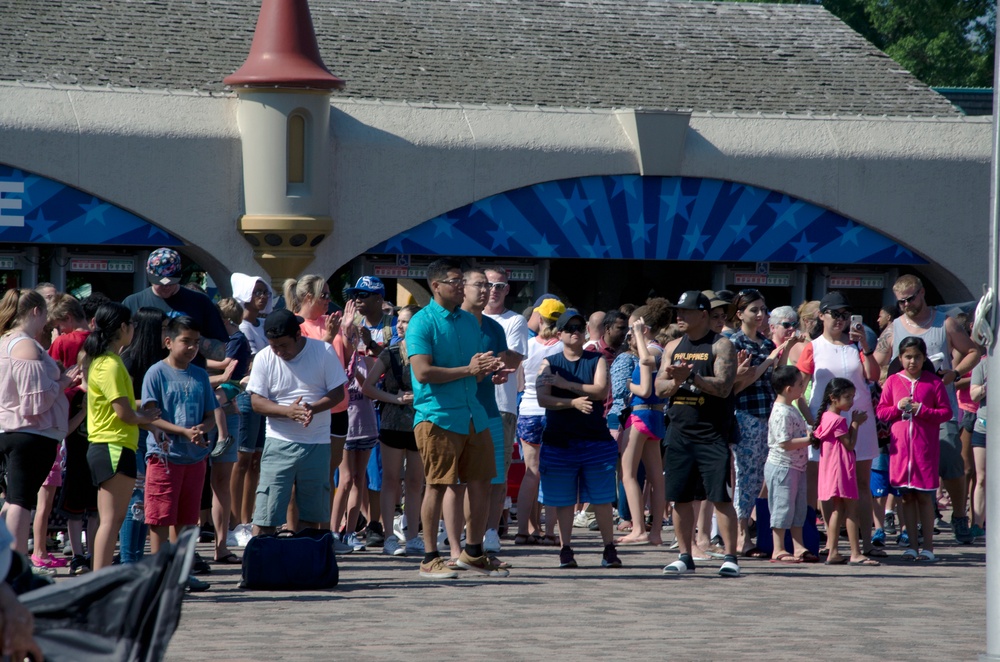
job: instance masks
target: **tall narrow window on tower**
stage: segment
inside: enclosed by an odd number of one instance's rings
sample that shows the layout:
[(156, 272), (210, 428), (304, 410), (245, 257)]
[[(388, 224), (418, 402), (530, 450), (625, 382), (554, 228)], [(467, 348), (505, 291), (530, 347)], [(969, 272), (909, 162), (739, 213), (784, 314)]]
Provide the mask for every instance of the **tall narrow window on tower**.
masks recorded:
[(302, 113), (294, 112), (289, 116), (288, 123), (287, 150), (287, 181), (289, 185), (305, 183), (305, 171), (306, 151), (305, 147), (306, 119)]

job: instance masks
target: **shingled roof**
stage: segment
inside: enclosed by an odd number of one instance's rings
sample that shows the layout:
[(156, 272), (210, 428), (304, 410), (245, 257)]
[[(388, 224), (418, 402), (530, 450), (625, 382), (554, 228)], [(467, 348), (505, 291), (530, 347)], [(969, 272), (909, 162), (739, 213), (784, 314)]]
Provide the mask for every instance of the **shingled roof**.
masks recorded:
[[(330, 71), (347, 81), (346, 95), (360, 98), (444, 103), (503, 104), (608, 108), (631, 107), (750, 112), (891, 115), (958, 115), (958, 110), (820, 6), (659, 0), (310, 0), (321, 53)], [(0, 44), (0, 80), (224, 92), (223, 78), (240, 67), (249, 50), (259, 4), (242, 0), (77, 0), (60, 4), (45, 0), (0, 0), (6, 38)]]

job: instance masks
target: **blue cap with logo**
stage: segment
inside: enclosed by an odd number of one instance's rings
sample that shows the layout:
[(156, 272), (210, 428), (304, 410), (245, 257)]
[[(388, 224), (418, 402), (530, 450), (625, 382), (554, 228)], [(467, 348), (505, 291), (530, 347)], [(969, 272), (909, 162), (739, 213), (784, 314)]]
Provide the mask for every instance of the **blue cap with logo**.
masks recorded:
[(377, 276), (363, 276), (356, 281), (355, 287), (347, 289), (347, 296), (353, 298), (357, 293), (362, 292), (375, 293), (384, 296), (385, 292), (385, 287), (382, 281)]

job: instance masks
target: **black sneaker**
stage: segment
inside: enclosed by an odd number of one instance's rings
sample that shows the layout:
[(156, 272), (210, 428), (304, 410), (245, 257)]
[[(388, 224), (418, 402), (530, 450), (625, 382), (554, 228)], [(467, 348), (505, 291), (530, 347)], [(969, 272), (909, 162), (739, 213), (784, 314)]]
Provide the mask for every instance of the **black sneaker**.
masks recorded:
[(718, 547), (724, 547), (724, 544), (721, 535), (716, 535), (710, 539), (711, 545)]
[(595, 518), (595, 520), (589, 523), (588, 526), (588, 530), (593, 531), (597, 531), (599, 530), (599, 526), (596, 520)]
[(191, 575), (205, 575), (211, 573), (211, 567), (207, 560), (196, 553), (194, 559), (191, 570)]
[(969, 517), (957, 517), (953, 516), (951, 523), (954, 536), (957, 542), (964, 544), (972, 544), (974, 541), (974, 537), (971, 532), (969, 525)]
[(559, 568), (577, 568), (578, 564), (575, 560), (573, 551), (569, 546), (561, 548), (560, 553), (560, 559)]
[(884, 518), (884, 523), (883, 530), (887, 536), (896, 535), (898, 532), (896, 518), (896, 513), (892, 511), (886, 511)]
[(71, 560), (69, 566), (69, 572), (71, 576), (79, 576), (91, 571), (90, 562), (88, 558), (83, 555), (74, 555)]
[(365, 539), (367, 547), (380, 547), (384, 545), (385, 539), (384, 531), (381, 522), (372, 522), (366, 530), (366, 535)]
[(601, 566), (607, 568), (622, 568), (622, 563), (616, 552), (616, 548), (613, 544), (605, 545)]

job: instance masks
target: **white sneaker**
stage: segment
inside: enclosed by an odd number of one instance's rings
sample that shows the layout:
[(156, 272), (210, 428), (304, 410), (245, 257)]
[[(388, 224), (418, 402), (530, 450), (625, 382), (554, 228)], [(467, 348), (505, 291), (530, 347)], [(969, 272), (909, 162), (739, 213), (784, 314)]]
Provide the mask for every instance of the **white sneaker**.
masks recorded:
[(407, 522), (405, 514), (401, 514), (394, 517), (393, 526), (393, 531), (400, 540), (405, 540), (406, 536), (405, 533), (407, 525)]
[(405, 553), (409, 556), (417, 556), (422, 557), (425, 553), (425, 546), (422, 538), (419, 536), (410, 540), (405, 543)]
[(483, 547), (486, 552), (497, 553), (501, 551), (501, 541), (496, 529), (488, 529), (486, 530), (483, 542)]
[(576, 528), (589, 528), (590, 523), (596, 520), (596, 516), (594, 513), (586, 511), (580, 511), (574, 516), (573, 525)]
[(366, 550), (366, 545), (358, 539), (356, 532), (351, 532), (344, 537), (343, 542), (357, 552)]
[(228, 531), (226, 541), (227, 547), (239, 547), (239, 545), (234, 531)]
[(386, 537), (382, 550), (383, 554), (395, 556), (402, 556), (406, 555), (406, 551), (400, 546), (398, 538), (393, 535)]

